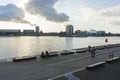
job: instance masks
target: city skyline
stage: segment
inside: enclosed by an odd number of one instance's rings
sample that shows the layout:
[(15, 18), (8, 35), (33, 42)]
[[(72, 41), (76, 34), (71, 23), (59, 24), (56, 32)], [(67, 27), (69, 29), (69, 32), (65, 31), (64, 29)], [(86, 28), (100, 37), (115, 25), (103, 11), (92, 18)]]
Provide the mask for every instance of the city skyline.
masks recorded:
[(99, 0), (73, 0), (75, 1), (71, 0), (21, 0), (19, 3), (19, 0), (3, 0), (5, 1), (0, 1), (0, 29), (34, 29), (34, 28), (36, 25), (40, 27), (42, 31), (49, 32), (56, 32), (65, 31), (66, 25), (70, 24), (73, 25), (75, 30), (87, 30), (94, 29), (99, 31), (103, 31), (115, 33), (120, 33), (119, 29), (120, 23), (120, 0), (106, 0), (108, 1), (103, 0), (97, 1)]

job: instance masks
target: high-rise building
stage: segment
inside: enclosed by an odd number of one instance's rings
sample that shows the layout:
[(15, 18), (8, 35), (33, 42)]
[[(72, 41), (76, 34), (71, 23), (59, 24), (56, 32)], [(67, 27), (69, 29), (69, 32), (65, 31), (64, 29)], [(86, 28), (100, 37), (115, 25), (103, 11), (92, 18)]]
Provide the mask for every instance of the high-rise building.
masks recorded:
[(73, 25), (67, 25), (66, 28), (66, 36), (73, 36)]
[(39, 36), (40, 34), (40, 30), (39, 26), (36, 26), (35, 28), (36, 36)]

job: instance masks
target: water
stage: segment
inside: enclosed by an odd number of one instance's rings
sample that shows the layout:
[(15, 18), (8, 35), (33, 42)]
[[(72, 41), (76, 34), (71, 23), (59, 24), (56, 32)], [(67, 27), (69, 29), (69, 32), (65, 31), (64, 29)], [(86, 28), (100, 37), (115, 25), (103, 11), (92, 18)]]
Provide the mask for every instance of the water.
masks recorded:
[[(81, 38), (73, 37), (75, 38), (69, 37), (71, 38), (61, 37), (47, 37), (49, 36), (43, 37), (45, 36), (38, 37), (32, 36), (34, 37), (30, 36), (28, 37), (24, 36), (22, 36), (17, 37), (0, 37), (0, 59), (5, 59), (21, 56), (25, 56), (32, 55), (41, 54), (41, 51), (46, 51), (44, 50), (53, 51), (58, 51), (67, 50), (86, 47), (89, 45), (95, 46), (100, 45), (109, 44), (113, 44), (120, 43), (120, 37), (89, 37)], [(105, 39), (108, 38), (108, 43), (105, 43)]]

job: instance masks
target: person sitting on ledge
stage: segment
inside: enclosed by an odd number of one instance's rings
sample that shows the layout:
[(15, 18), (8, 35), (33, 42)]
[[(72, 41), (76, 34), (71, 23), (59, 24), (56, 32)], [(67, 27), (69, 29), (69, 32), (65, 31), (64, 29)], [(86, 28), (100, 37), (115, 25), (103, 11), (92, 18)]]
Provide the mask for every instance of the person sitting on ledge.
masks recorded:
[(42, 57), (44, 57), (45, 56), (43, 50), (41, 56)]
[(49, 57), (50, 56), (48, 52), (49, 51), (46, 51), (46, 55), (44, 56)]

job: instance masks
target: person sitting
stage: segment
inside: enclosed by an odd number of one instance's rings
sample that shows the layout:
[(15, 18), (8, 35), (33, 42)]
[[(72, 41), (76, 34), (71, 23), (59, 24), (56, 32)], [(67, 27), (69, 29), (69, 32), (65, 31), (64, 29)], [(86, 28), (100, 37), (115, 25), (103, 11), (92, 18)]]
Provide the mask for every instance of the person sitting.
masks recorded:
[(41, 56), (42, 57), (44, 57), (45, 56), (43, 50)]
[(50, 56), (48, 52), (49, 51), (46, 51), (46, 55), (44, 56), (49, 57)]

